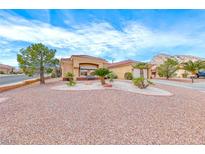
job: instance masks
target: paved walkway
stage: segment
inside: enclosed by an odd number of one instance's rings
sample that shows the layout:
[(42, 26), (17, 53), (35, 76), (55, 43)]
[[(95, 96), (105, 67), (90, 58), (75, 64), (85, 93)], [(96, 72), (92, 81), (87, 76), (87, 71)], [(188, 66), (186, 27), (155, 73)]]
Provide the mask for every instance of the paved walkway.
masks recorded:
[(186, 83), (174, 81), (164, 80), (159, 80), (153, 79), (152, 81), (155, 83), (166, 85), (185, 88), (196, 90), (203, 91), (205, 91), (205, 80), (204, 82), (190, 83)]
[[(164, 90), (151, 86), (150, 86), (145, 89), (140, 89), (136, 86), (134, 86), (132, 82), (127, 82), (123, 80), (116, 80), (113, 82), (109, 84), (112, 84), (112, 87), (103, 87), (100, 83), (99, 81), (76, 82), (78, 83), (74, 86), (67, 86), (66, 84), (58, 86), (52, 87), (53, 90), (64, 90), (69, 91), (78, 90), (76, 91), (83, 90), (97, 90), (110, 89), (126, 91), (140, 94), (149, 95), (166, 96), (170, 96), (173, 94), (169, 92), (165, 90)], [(108, 81), (105, 82), (109, 83)]]

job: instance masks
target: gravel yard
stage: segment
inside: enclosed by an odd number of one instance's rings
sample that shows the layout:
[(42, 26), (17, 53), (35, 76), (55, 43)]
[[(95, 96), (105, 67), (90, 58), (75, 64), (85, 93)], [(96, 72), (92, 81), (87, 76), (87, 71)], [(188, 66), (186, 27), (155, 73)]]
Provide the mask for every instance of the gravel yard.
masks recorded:
[(156, 85), (155, 87), (167, 90), (175, 95), (167, 97), (161, 96), (146, 96), (141, 94), (111, 89), (86, 91), (59, 91), (50, 89), (53, 87), (65, 84), (65, 82), (60, 81), (50, 80), (47, 84), (42, 86), (35, 84), (2, 93), (0, 95), (1, 100), (0, 105), (0, 143), (3, 144), (205, 144), (205, 97), (204, 93), (190, 89), (165, 85)]

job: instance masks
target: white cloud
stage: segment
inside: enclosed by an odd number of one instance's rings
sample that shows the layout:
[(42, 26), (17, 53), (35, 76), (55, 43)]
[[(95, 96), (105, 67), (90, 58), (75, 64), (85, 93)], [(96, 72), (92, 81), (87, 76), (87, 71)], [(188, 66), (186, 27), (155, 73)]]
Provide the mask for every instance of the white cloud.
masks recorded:
[[(14, 16), (4, 12), (0, 12), (0, 37), (5, 38), (1, 43), (6, 43), (5, 39), (6, 40), (13, 41), (21, 41), (33, 43), (41, 42), (52, 47), (57, 48), (63, 49), (68, 51), (68, 55), (77, 53), (95, 55), (93, 56), (108, 55), (111, 57), (115, 57), (115, 59), (120, 60), (126, 57), (131, 57), (135, 55), (140, 54), (140, 49), (153, 48), (170, 48), (175, 47), (181, 45), (192, 45), (197, 42), (201, 42), (195, 38), (190, 38), (189, 35), (186, 35), (175, 32), (165, 32), (155, 31), (135, 22), (128, 22), (124, 24), (125, 26), (120, 30), (115, 29), (113, 26), (106, 22), (96, 23), (92, 23), (88, 25), (75, 25), (72, 30), (60, 27), (56, 27), (48, 24), (33, 20), (27, 20), (19, 16)], [(0, 51), (1, 53), (6, 51)]]

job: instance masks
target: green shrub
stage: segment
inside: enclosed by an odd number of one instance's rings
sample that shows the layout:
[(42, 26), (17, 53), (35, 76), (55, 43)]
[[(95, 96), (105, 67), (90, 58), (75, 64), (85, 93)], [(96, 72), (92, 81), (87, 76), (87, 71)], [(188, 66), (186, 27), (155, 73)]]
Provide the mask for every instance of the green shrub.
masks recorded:
[(0, 74), (6, 74), (2, 71), (0, 71)]
[(66, 84), (69, 86), (75, 86), (76, 84), (76, 82), (74, 81), (68, 81)]
[(145, 89), (146, 88), (151, 84), (154, 84), (152, 82), (148, 80), (143, 77), (138, 77), (140, 78), (135, 78), (132, 80), (134, 85), (141, 89)]
[(57, 76), (55, 72), (53, 71), (51, 74), (51, 78), (56, 78)]
[(75, 86), (76, 84), (75, 80), (74, 82), (74, 77), (73, 73), (69, 72), (68, 71), (65, 75), (66, 79), (67, 77), (69, 81), (68, 81), (67, 85), (70, 86)]
[(114, 79), (117, 79), (117, 75), (115, 73), (111, 72), (107, 75), (107, 77), (111, 83), (112, 81), (113, 83)]
[(124, 78), (127, 80), (132, 80), (133, 78), (133, 76), (131, 72), (127, 72), (124, 74)]
[(73, 80), (74, 76), (73, 73), (69, 72), (66, 72), (65, 75), (66, 78), (68, 78), (68, 80)]

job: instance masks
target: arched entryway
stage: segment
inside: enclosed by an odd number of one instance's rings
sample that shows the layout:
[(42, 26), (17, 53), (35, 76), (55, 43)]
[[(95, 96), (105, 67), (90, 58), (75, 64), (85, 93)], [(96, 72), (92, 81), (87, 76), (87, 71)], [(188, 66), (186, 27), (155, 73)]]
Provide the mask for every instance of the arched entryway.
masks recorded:
[(89, 63), (80, 63), (79, 66), (79, 77), (83, 77), (92, 76), (94, 75), (92, 74), (99, 66), (97, 64)]

